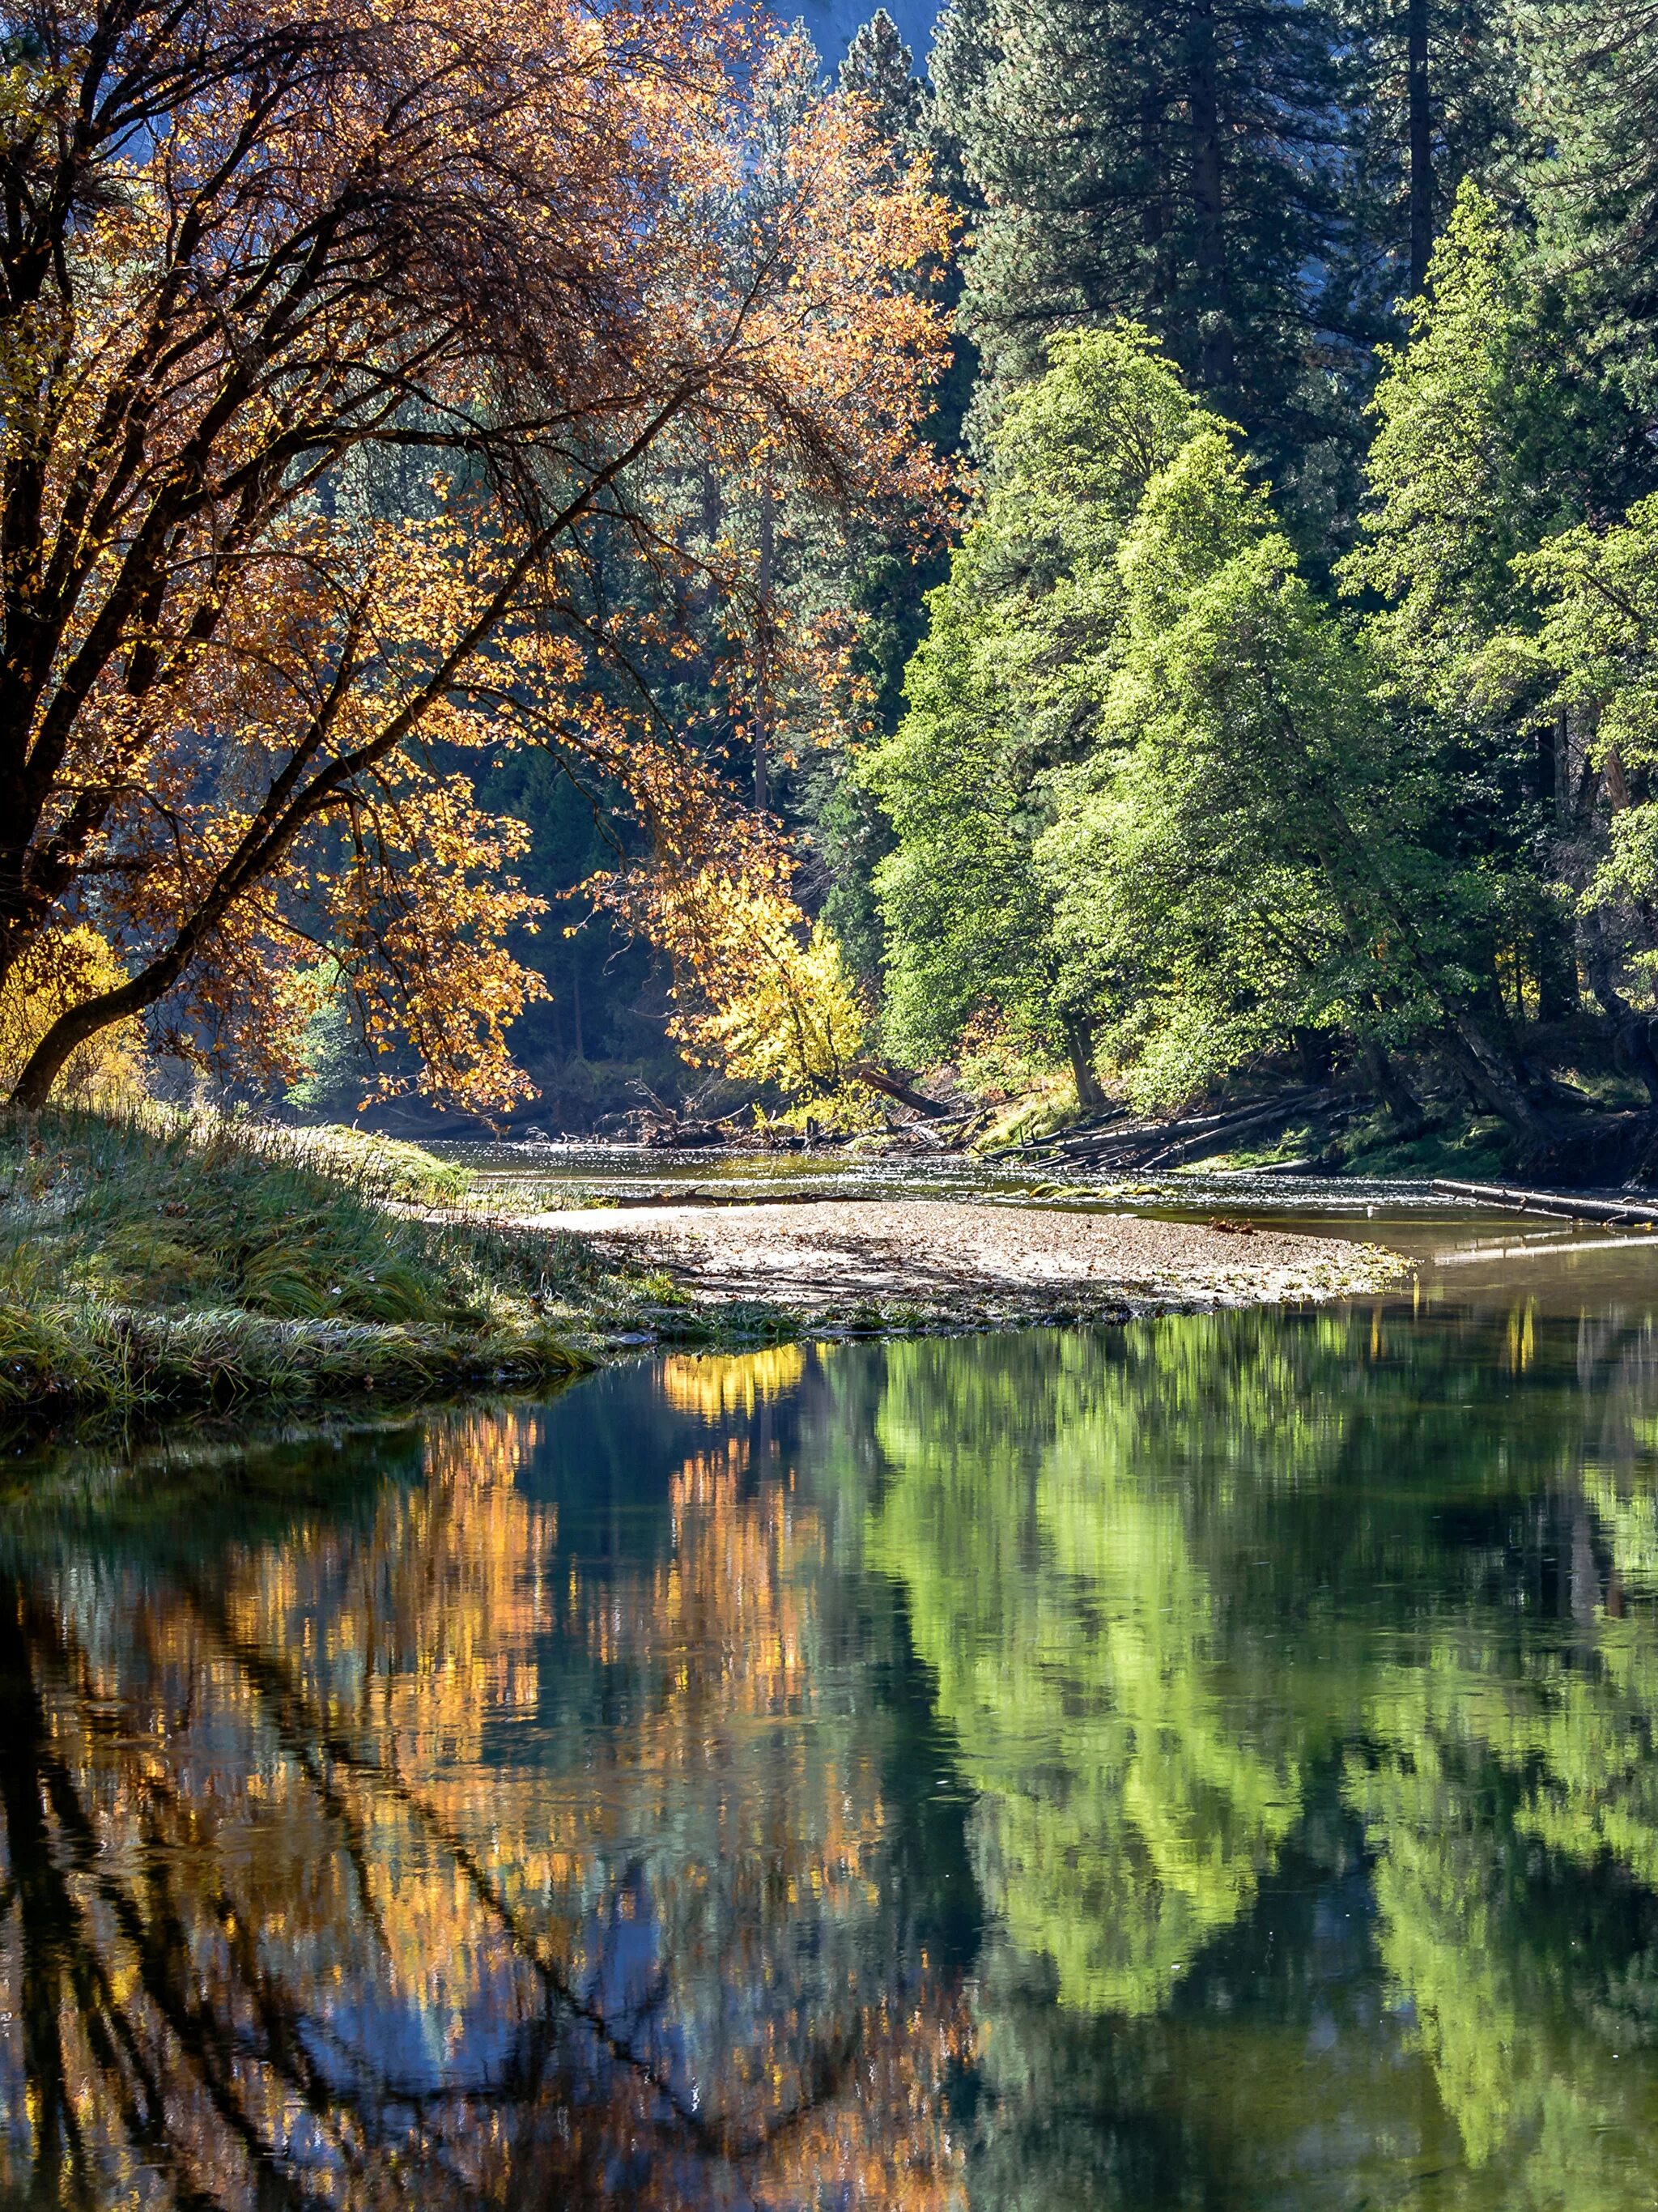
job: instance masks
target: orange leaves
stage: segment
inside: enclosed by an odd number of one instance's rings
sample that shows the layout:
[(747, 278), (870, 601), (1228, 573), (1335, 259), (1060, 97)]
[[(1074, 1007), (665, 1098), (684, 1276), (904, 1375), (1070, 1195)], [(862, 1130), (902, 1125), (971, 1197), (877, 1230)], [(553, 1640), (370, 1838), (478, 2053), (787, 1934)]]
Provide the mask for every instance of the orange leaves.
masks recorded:
[[(511, 877), (521, 833), (481, 813), (454, 775), (454, 752), (544, 743), (632, 811), (679, 874), (711, 839), (762, 892), (775, 869), (760, 839), (710, 828), (724, 803), (716, 784), (644, 711), (623, 713), (599, 679), (677, 635), (632, 636), (605, 580), (616, 544), (685, 574), (663, 487), (677, 471), (790, 484), (819, 502), (936, 502), (942, 475), (914, 435), (945, 345), (943, 321), (910, 273), (947, 245), (944, 216), (919, 171), (895, 179), (854, 105), (800, 89), (759, 160), (758, 118), (791, 66), (787, 40), (759, 48), (715, 0), (434, 0), (414, 11), (370, 0), (90, 0), (96, 34), (8, 85), (0, 139), (24, 215), (0, 244), (0, 496), (8, 520), (0, 702), (0, 978), (44, 933), (96, 915), (120, 976), (62, 1012), (21, 1073), (16, 1096), (39, 1103), (66, 1056), (106, 1023), (156, 1008), (179, 1041), (281, 1063), (290, 1050), (294, 971), (325, 951), (355, 980), (375, 1041), (413, 1040), (427, 1086), (489, 1105), (512, 1095), (507, 1028), (537, 985), (510, 945), (535, 908)], [(753, 565), (729, 546), (696, 574), (768, 663), (750, 690), (771, 700), (790, 666), (844, 690), (844, 641), (752, 624)]]

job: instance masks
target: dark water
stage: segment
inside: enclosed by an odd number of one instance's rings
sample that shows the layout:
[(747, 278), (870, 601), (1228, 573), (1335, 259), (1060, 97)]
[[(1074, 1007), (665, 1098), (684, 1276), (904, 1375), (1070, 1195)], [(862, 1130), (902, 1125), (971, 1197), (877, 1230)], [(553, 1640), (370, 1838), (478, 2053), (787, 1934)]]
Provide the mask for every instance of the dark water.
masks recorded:
[(18, 2206), (907, 2208), (1629, 2208), (1658, 2197), (1658, 1252), (1493, 1224), (1484, 1256), (1425, 1215), (1414, 1233), (1441, 1258), (1421, 1290), (1362, 1309), (1170, 1320), (1117, 1331), (796, 1348), (616, 1368), (550, 1402), (244, 1446), (179, 1443), (126, 1469), (88, 1452), (20, 1476), (0, 1522), (0, 2202)]

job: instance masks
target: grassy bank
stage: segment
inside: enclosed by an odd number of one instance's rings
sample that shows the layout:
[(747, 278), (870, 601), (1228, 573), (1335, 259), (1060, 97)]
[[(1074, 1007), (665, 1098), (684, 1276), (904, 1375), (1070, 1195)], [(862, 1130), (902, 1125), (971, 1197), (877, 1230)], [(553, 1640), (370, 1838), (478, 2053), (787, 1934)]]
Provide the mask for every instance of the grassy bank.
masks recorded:
[(590, 1364), (604, 1334), (658, 1322), (660, 1286), (598, 1267), (579, 1246), (452, 1216), (466, 1197), (466, 1176), (414, 1148), (339, 1130), (288, 1131), (148, 1110), (125, 1121), (70, 1111), (0, 1118), (0, 1418), (342, 1400), (367, 1391), (394, 1398), (567, 1374)]

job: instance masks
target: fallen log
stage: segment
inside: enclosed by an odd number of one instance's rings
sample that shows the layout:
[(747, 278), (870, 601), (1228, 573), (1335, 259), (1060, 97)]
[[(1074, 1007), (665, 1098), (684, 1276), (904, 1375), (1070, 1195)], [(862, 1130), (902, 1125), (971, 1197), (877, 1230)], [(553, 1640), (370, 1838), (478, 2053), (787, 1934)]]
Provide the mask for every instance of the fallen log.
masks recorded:
[(1048, 1134), (1021, 1139), (1016, 1146), (1005, 1148), (1024, 1154), (1066, 1151), (1098, 1140), (1102, 1134), (1123, 1119), (1128, 1110), (1126, 1106), (1114, 1105), (1085, 1121)]
[(1215, 1179), (1242, 1179), (1272, 1176), (1303, 1176), (1320, 1173), (1322, 1164), (1316, 1156), (1305, 1156), (1294, 1158), (1243, 1167), (1217, 1169), (1212, 1171)]
[(919, 1092), (899, 1078), (870, 1062), (859, 1062), (850, 1069), (853, 1075), (869, 1087), (932, 1119), (951, 1118), (951, 1109), (941, 1103)]
[(1060, 1148), (1015, 1147), (1011, 1152), (997, 1154), (997, 1158), (1014, 1158), (1036, 1164), (1096, 1165), (1102, 1164), (1133, 1164), (1148, 1144), (1160, 1146), (1168, 1141), (1168, 1130), (1163, 1124), (1102, 1131)]
[(1164, 1121), (1123, 1121), (1127, 1109), (1119, 1109), (1114, 1115), (1096, 1118), (1092, 1122), (1047, 1137), (1027, 1139), (1014, 1148), (1023, 1158), (1038, 1154), (1088, 1154), (1140, 1141), (1166, 1143), (1169, 1139), (1218, 1127), (1236, 1113)]
[(1202, 1133), (1172, 1146), (1139, 1163), (1143, 1172), (1181, 1164), (1201, 1157), (1205, 1152), (1224, 1151), (1234, 1139), (1308, 1111), (1327, 1098), (1328, 1094), (1305, 1091), (1248, 1110)]
[(1260, 1101), (1219, 1114), (1136, 1125), (1104, 1131), (1085, 1146), (1074, 1146), (1066, 1158), (1078, 1164), (1144, 1170), (1200, 1156), (1206, 1151), (1221, 1149), (1232, 1139), (1281, 1115), (1286, 1118), (1324, 1102), (1330, 1094), (1314, 1089), (1304, 1089), (1270, 1101)]
[(1658, 1224), (1658, 1206), (1628, 1200), (1600, 1200), (1514, 1187), (1465, 1182), (1447, 1178), (1434, 1178), (1430, 1187), (1436, 1192), (1513, 1211), (1531, 1212), (1612, 1225), (1628, 1223)]

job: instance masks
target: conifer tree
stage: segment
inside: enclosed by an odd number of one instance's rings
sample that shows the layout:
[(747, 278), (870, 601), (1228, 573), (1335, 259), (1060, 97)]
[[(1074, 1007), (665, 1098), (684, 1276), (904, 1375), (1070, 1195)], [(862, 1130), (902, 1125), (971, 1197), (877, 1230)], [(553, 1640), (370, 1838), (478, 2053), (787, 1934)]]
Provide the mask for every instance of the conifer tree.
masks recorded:
[(1321, 0), (955, 0), (942, 21), (933, 62), (942, 122), (960, 139), (965, 171), (985, 203), (968, 252), (963, 319), (999, 387), (1041, 370), (1053, 331), (1130, 316), (1151, 329), (1206, 397), (1263, 439), (1274, 463), (1319, 434), (1321, 317), (1316, 270), (1328, 252), (1336, 143), (1332, 24)]
[(1644, 408), (1658, 397), (1658, 9), (1649, 0), (1552, 0), (1547, 8), (1533, 4), (1523, 19), (1541, 143), (1527, 179), (1529, 208), (1538, 223), (1544, 264), (1570, 288), (1573, 317), (1594, 355)]
[(897, 148), (912, 151), (921, 144), (926, 127), (927, 102), (923, 86), (914, 70), (913, 58), (885, 8), (878, 8), (873, 16), (853, 34), (838, 72), (839, 90), (869, 101), (879, 135)]
[(1470, 176), (1489, 186), (1510, 162), (1520, 142), (1527, 46), (1517, 33), (1509, 0), (1336, 0), (1340, 52), (1339, 84), (1345, 127), (1337, 240), (1328, 275), (1331, 319), (1345, 320), (1355, 337), (1369, 341), (1388, 331), (1398, 301), (1422, 295), (1435, 243), (1446, 228), (1461, 183)]

